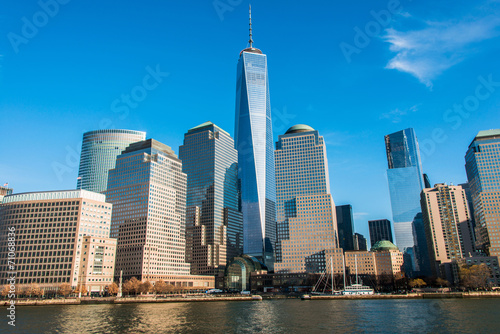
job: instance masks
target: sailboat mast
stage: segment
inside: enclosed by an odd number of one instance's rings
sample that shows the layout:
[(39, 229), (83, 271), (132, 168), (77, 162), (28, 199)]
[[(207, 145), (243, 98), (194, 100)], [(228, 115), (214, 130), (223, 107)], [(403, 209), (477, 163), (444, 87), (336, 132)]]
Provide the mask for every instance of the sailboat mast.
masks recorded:
[(357, 261), (357, 257), (355, 253), (355, 259), (356, 275), (356, 284), (358, 284), (358, 274)]
[(342, 256), (343, 264), (343, 275), (344, 291), (346, 288), (346, 278), (345, 261), (345, 255), (343, 252)]
[(334, 282), (333, 265), (333, 254), (332, 257), (330, 259), (331, 274), (332, 286), (332, 296), (334, 293)]

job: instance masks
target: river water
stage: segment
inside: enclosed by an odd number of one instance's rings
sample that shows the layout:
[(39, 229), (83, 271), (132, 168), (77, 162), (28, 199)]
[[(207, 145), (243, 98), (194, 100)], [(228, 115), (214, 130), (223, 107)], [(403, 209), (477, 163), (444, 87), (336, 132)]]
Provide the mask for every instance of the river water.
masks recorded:
[(110, 304), (63, 306), (35, 306), (16, 307), (16, 327), (7, 326), (7, 319), (4, 315), (0, 328), (2, 333), (188, 333), (376, 333), (500, 333), (500, 299), (493, 299), (397, 300), (323, 300), (305, 301), (289, 300), (273, 300), (234, 302), (207, 302), (115, 305)]

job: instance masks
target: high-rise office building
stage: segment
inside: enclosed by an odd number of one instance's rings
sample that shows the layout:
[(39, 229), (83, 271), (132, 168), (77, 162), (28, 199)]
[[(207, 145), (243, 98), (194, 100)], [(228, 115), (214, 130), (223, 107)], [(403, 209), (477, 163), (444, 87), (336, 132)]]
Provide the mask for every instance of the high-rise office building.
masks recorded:
[(144, 140), (146, 135), (144, 132), (129, 130), (123, 130), (107, 129), (105, 130), (97, 130), (84, 133), (83, 138), (79, 170), (77, 181), (77, 189), (83, 189), (95, 192), (102, 192), (106, 190), (108, 179), (108, 170), (115, 168), (116, 159), (129, 144)]
[(241, 186), (241, 208), (243, 216), (244, 253), (262, 259), (271, 271), (274, 260), (274, 246), (276, 239), (276, 215), (275, 208), (276, 196), (273, 139), (267, 63), (267, 56), (260, 50), (253, 47), (251, 23), (250, 18), (250, 32), (249, 47), (241, 51), (237, 68), (235, 134), (235, 146), (238, 152), (239, 175)]
[(414, 246), (415, 264), (413, 269), (415, 272), (415, 276), (432, 276), (431, 266), (428, 248), (426, 234), (423, 220), (422, 213), (418, 213), (413, 220), (412, 226), (413, 230), (414, 242)]
[(384, 240), (390, 241), (391, 243), (393, 242), (391, 226), (390, 221), (386, 219), (381, 219), (379, 220), (374, 220), (368, 221), (371, 247), (373, 247), (376, 242)]
[(406, 248), (413, 247), (412, 223), (413, 219), (417, 213), (421, 212), (420, 203), (420, 194), (424, 186), (418, 142), (414, 131), (411, 127), (385, 136), (385, 141), (388, 164), (387, 174), (392, 208), (395, 237), (396, 244), (403, 253)]
[(297, 196), (295, 200), (295, 207), (296, 215), (288, 218), (289, 226), (289, 239), (281, 241), (282, 262), (275, 262), (274, 269), (276, 273), (297, 273), (306, 271), (306, 257), (324, 250), (334, 249), (338, 247), (337, 233), (336, 228), (335, 206), (332, 198), (330, 194), (316, 194), (312, 195)]
[[(16, 291), (31, 284), (38, 284), (46, 294), (55, 294), (61, 284), (66, 283), (73, 288), (84, 285), (89, 292), (103, 293), (106, 287), (113, 282), (115, 259), (117, 240), (109, 237), (112, 211), (112, 205), (106, 202), (105, 195), (84, 190), (70, 190), (66, 191), (57, 191), (22, 193), (6, 196), (0, 206), (0, 279), (5, 280), (10, 272), (16, 271)], [(15, 270), (8, 268), (9, 247), (8, 242), (9, 232), (14, 232), (16, 240), (15, 253)]]
[(354, 233), (353, 240), (354, 238), (354, 250), (365, 251), (367, 250), (367, 241), (365, 237), (362, 234), (358, 233)]
[(478, 248), (491, 256), (500, 256), (500, 239), (498, 236), (500, 232), (500, 129), (480, 131), (469, 146), (468, 150), (465, 157), (467, 176), (473, 203), (476, 232), (476, 244)]
[(182, 172), (182, 163), (169, 146), (152, 139), (148, 139), (128, 146), (117, 158), (116, 167), (109, 171), (108, 189), (106, 193), (108, 200), (114, 207), (111, 224), (111, 236), (118, 239), (115, 276), (119, 276), (122, 270), (124, 278), (136, 277), (140, 280), (154, 280), (162, 279), (171, 282), (187, 282), (192, 286), (205, 287), (213, 285), (213, 276), (211, 285), (207, 277), (203, 278), (190, 276), (190, 265), (185, 261), (186, 241), (185, 237), (186, 205), (186, 174)]
[(289, 239), (289, 224), (288, 219), (291, 217), (296, 217), (296, 197), (302, 195), (330, 193), (330, 190), (326, 149), (323, 139), (316, 130), (306, 125), (300, 124), (292, 127), (283, 135), (279, 135), (279, 140), (276, 144), (275, 158), (276, 174), (277, 201), (276, 205), (277, 221), (276, 261), (281, 263), (282, 259), (281, 253), (282, 241)]
[(329, 178), (326, 148), (323, 138), (317, 131), (306, 125), (301, 124), (290, 127), (284, 135), (280, 135), (276, 147), (275, 155), (277, 200), (277, 215), (279, 241), (277, 246), (279, 262), (275, 263), (275, 272), (300, 272), (305, 271), (305, 258), (322, 250), (338, 247), (335, 207), (330, 192)]
[(224, 269), (227, 262), (233, 258), (242, 254), (243, 235), (242, 216), (238, 209), (238, 193), (237, 152), (234, 147), (234, 142), (228, 133), (211, 122), (207, 122), (188, 130), (184, 137), (184, 143), (179, 149), (179, 157), (182, 161), (182, 170), (187, 176), (187, 187), (186, 244), (186, 262), (191, 263), (191, 274), (217, 275)]
[(445, 184), (436, 184), (434, 188), (427, 188), (423, 190), (421, 196), (422, 215), (426, 233), (426, 237), (431, 263), (431, 270), (435, 276), (439, 272), (439, 265), (468, 256), (474, 252), (473, 241), (470, 216), (465, 192), (460, 186), (449, 186)]
[(338, 234), (339, 244), (339, 248), (341, 248), (345, 251), (349, 251), (354, 250), (354, 241), (353, 237), (354, 233), (354, 221), (353, 217), (352, 206), (350, 204), (346, 205), (336, 206), (336, 213)]

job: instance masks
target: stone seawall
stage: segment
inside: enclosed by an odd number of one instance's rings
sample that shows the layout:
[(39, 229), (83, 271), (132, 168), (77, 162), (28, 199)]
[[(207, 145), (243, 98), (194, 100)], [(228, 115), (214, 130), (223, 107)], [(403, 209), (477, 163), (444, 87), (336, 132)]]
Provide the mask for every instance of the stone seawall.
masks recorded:
[[(206, 296), (201, 296), (172, 297), (150, 296), (126, 297), (121, 298), (113, 297), (93, 298), (87, 297), (62, 299), (64, 298), (54, 299), (15, 299), (15, 306), (36, 306), (59, 305), (103, 304), (121, 304), (144, 303), (167, 303), (192, 302), (245, 301), (260, 300), (254, 298), (257, 296)], [(457, 299), (468, 298), (500, 298), (500, 292), (452, 292), (450, 293), (418, 293), (391, 295), (390, 294), (370, 295), (313, 295), (306, 300), (342, 300), (365, 299), (444, 299), (453, 298)], [(299, 298), (298, 296), (274, 295), (264, 295), (263, 300), (280, 299), (295, 299)], [(6, 306), (10, 305), (8, 300), (0, 300), (0, 306)]]
[[(92, 304), (120, 304), (143, 303), (193, 302), (206, 302), (229, 301), (250, 301), (255, 300), (250, 296), (226, 297), (223, 296), (219, 297), (208, 297), (203, 296), (197, 297), (156, 297), (150, 296), (152, 297), (129, 297), (119, 298), (113, 297), (93, 298), (87, 297), (62, 299), (64, 298), (56, 299), (15, 299), (15, 306), (36, 306), (59, 305), (69, 305)], [(10, 305), (8, 300), (0, 300), (0, 306), (6, 306)]]

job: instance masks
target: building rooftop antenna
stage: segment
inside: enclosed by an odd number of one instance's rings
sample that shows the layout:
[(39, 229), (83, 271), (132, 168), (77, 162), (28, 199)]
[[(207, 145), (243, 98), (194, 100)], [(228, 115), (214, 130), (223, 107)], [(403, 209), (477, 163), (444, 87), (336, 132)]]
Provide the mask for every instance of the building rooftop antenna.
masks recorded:
[(251, 10), (251, 5), (249, 5), (249, 40), (250, 48), (254, 47), (253, 46), (252, 31), (252, 27)]

